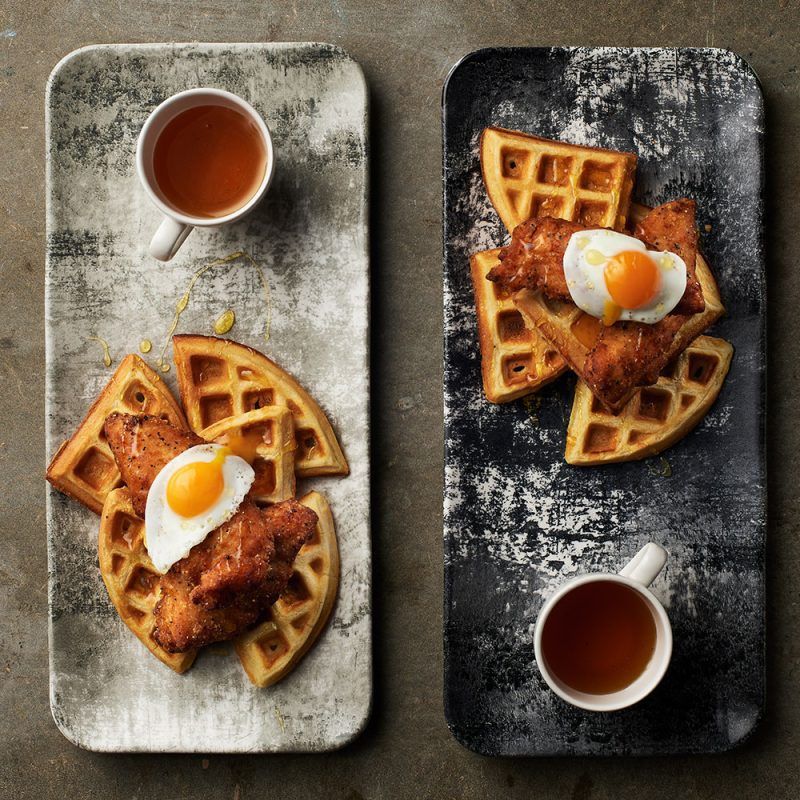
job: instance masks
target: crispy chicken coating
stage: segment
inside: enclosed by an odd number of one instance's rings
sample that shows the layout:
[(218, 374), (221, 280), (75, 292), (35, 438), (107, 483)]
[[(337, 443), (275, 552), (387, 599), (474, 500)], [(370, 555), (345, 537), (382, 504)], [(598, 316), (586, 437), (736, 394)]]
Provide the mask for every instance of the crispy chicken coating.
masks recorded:
[(643, 241), (652, 249), (675, 253), (683, 259), (687, 268), (687, 284), (683, 297), (674, 310), (674, 314), (690, 314), (701, 313), (706, 309), (702, 289), (696, 274), (696, 261), (698, 249), (698, 236), (696, 224), (696, 202), (691, 199), (683, 198), (660, 205), (650, 211), (636, 228), (634, 235)]
[(536, 291), (541, 290), (547, 298), (572, 302), (564, 273), (563, 257), (570, 239), (573, 234), (587, 229), (581, 224), (551, 217), (528, 219), (515, 228), (509, 245), (501, 249), (499, 256), (500, 263), (488, 272), (487, 279), (495, 282), (510, 293), (526, 288)]
[[(695, 268), (698, 249), (695, 201), (684, 198), (667, 203), (650, 211), (636, 228), (634, 235), (651, 249), (673, 252), (683, 259), (687, 267), (687, 284), (683, 296), (671, 313), (654, 325), (621, 320), (608, 327), (598, 324), (597, 338), (591, 343), (583, 364), (572, 364), (594, 393), (611, 411), (618, 411), (636, 387), (653, 385), (672, 354), (671, 346), (680, 329), (690, 316), (705, 311), (705, 301)], [(514, 230), (511, 243), (500, 251), (500, 263), (486, 276), (511, 294), (526, 289), (539, 292), (548, 299), (572, 302), (563, 269), (563, 257), (571, 235), (587, 228), (577, 223), (559, 219), (544, 217), (527, 220)], [(554, 340), (554, 344), (569, 361), (570, 353), (565, 343)]]
[(586, 357), (583, 376), (593, 393), (615, 412), (628, 397), (632, 387), (647, 386), (656, 383), (661, 372), (669, 361), (669, 348), (678, 331), (688, 317), (670, 313), (661, 321), (652, 325), (636, 322), (619, 322), (610, 326), (601, 326), (597, 341)]
[(316, 513), (293, 499), (262, 510), (247, 500), (233, 518), (214, 531), (185, 558), (175, 564), (161, 580), (161, 595), (155, 608), (156, 626), (152, 637), (168, 652), (179, 652), (231, 638), (257, 622), (284, 590), (292, 574), (292, 565), (298, 552), (312, 534), (317, 520)]

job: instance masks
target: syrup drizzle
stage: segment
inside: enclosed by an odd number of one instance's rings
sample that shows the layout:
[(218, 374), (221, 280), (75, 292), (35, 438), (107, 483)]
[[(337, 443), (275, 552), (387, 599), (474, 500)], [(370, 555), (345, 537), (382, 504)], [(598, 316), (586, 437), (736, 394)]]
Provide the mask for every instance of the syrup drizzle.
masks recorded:
[(87, 340), (98, 342), (101, 346), (103, 350), (103, 363), (105, 367), (109, 367), (113, 364), (110, 354), (108, 342), (104, 339), (100, 337), (94, 336), (89, 336)]
[[(156, 364), (162, 372), (169, 372), (170, 366), (165, 358), (171, 339), (177, 329), (181, 315), (188, 305), (190, 301), (192, 290), (199, 279), (207, 272), (216, 267), (229, 264), (241, 260), (253, 267), (256, 271), (262, 286), (267, 313), (264, 334), (265, 343), (269, 341), (272, 315), (272, 304), (270, 287), (263, 270), (257, 262), (247, 253), (243, 251), (237, 251), (231, 254), (214, 260), (195, 271), (185, 291), (176, 303), (173, 318), (167, 333)], [(236, 319), (233, 310), (228, 310), (215, 322), (215, 330), (219, 333), (225, 333), (229, 331)], [(216, 326), (229, 314), (231, 323), (227, 329), (218, 331)]]

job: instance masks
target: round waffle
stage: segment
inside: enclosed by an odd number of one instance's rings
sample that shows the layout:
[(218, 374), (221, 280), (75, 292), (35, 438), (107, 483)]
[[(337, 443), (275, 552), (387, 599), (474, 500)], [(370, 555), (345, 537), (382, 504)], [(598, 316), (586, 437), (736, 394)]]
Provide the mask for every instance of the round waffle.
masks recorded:
[(620, 230), (626, 228), (629, 203), (637, 161), (635, 154), (574, 145), (490, 126), (482, 132), (480, 147), (481, 166), (484, 184), (492, 204), (509, 232), (531, 217), (550, 216), (575, 221), (590, 227), (605, 227)]
[(221, 444), (227, 444), (231, 436), (238, 435), (247, 442), (252, 441), (255, 447), (255, 456), (252, 463), (256, 476), (248, 496), (259, 504), (277, 503), (295, 496), (295, 460), (296, 444), (292, 414), (287, 407), (269, 406), (239, 415), (225, 418), (205, 429), (202, 434), (205, 439)]
[(701, 421), (718, 396), (731, 362), (733, 349), (729, 343), (721, 339), (700, 335), (668, 366), (655, 385), (640, 389), (618, 414), (613, 415), (598, 401), (583, 380), (577, 383), (567, 434), (565, 458), (569, 464), (584, 466), (638, 460), (661, 452), (681, 439)]
[(509, 294), (494, 283), (487, 280), (486, 275), (498, 262), (499, 248), (477, 253), (471, 257), (471, 272), (476, 305), (483, 385), (487, 399), (494, 403), (508, 402), (535, 391), (555, 379), (567, 369), (567, 365), (556, 349), (534, 328), (528, 328)]
[[(489, 198), (508, 231), (531, 217), (554, 216), (589, 225), (621, 229), (625, 227), (637, 158), (634, 154), (571, 145), (513, 131), (492, 127), (484, 130), (481, 139), (481, 164), (484, 183)], [(567, 370), (567, 362), (532, 323), (527, 325), (511, 297), (485, 278), (488, 272), (496, 263), (499, 249), (476, 253), (471, 259), (471, 274), (476, 304), (484, 392), (490, 402), (504, 403), (534, 392)]]
[(72, 437), (61, 445), (48, 466), (46, 477), (53, 486), (99, 514), (110, 491), (121, 485), (121, 478), (112, 454), (103, 434), (103, 426), (107, 417), (113, 412), (159, 416), (182, 430), (187, 430), (186, 418), (171, 393), (159, 376), (138, 355), (130, 354), (123, 359), (115, 373), (94, 402), (86, 416)]

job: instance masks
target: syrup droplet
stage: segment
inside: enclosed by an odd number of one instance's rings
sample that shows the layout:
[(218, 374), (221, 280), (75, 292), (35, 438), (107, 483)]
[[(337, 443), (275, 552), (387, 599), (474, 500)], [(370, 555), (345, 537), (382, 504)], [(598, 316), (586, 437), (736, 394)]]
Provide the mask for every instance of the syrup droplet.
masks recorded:
[(598, 266), (603, 264), (607, 261), (607, 257), (601, 252), (597, 250), (588, 250), (585, 254), (585, 259), (587, 263), (593, 266)]
[(87, 338), (92, 341), (97, 341), (101, 346), (103, 350), (103, 363), (105, 367), (110, 367), (113, 363), (110, 355), (109, 346), (107, 341), (99, 337), (91, 336)]
[(215, 333), (220, 334), (228, 333), (232, 328), (235, 322), (235, 315), (233, 310), (228, 309), (221, 314), (215, 322), (213, 326)]
[(242, 251), (237, 251), (207, 264), (195, 271), (184, 293), (176, 303), (173, 317), (157, 362), (163, 372), (169, 371), (169, 366), (164, 360), (166, 352), (172, 337), (177, 329), (181, 314), (188, 306), (193, 288), (199, 279), (210, 269), (240, 260), (245, 262), (255, 269), (263, 291), (263, 296), (266, 308), (266, 316), (264, 334), (264, 340), (269, 341), (271, 333), (272, 303), (270, 287), (263, 270), (257, 262), (248, 254)]
[(143, 339), (139, 345), (140, 352), (144, 354), (148, 353), (152, 350), (152, 345), (151, 341), (147, 339)]

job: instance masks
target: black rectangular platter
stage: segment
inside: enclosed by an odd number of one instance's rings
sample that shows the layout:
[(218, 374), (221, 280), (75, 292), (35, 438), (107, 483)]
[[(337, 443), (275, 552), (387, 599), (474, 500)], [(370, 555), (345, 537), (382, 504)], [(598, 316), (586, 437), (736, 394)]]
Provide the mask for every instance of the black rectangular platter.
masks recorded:
[[(724, 751), (746, 739), (760, 719), (764, 700), (764, 565), (766, 522), (765, 414), (765, 289), (763, 229), (763, 101), (757, 78), (744, 60), (731, 52), (714, 49), (518, 48), (480, 50), (465, 57), (451, 72), (443, 93), (444, 167), (445, 626), (445, 712), (452, 732), (465, 747), (489, 755), (583, 755), (703, 753)], [(480, 131), (491, 124), (568, 142), (636, 152), (640, 156), (634, 199), (650, 206), (686, 195), (697, 199), (702, 249), (715, 273), (728, 314), (708, 332), (734, 344), (733, 364), (717, 402), (694, 431), (660, 457), (625, 464), (584, 468), (567, 466), (563, 457), (574, 379), (566, 375), (540, 392), (535, 401), (493, 405), (484, 399), (468, 256), (501, 245), (509, 238), (483, 190), (478, 153)], [(592, 714), (567, 705), (546, 688), (534, 661), (533, 628), (542, 601), (564, 580), (587, 571), (617, 571), (645, 542), (653, 540), (671, 552), (668, 565), (651, 588), (667, 607), (676, 640), (672, 663), (662, 684), (639, 705), (613, 714)]]

